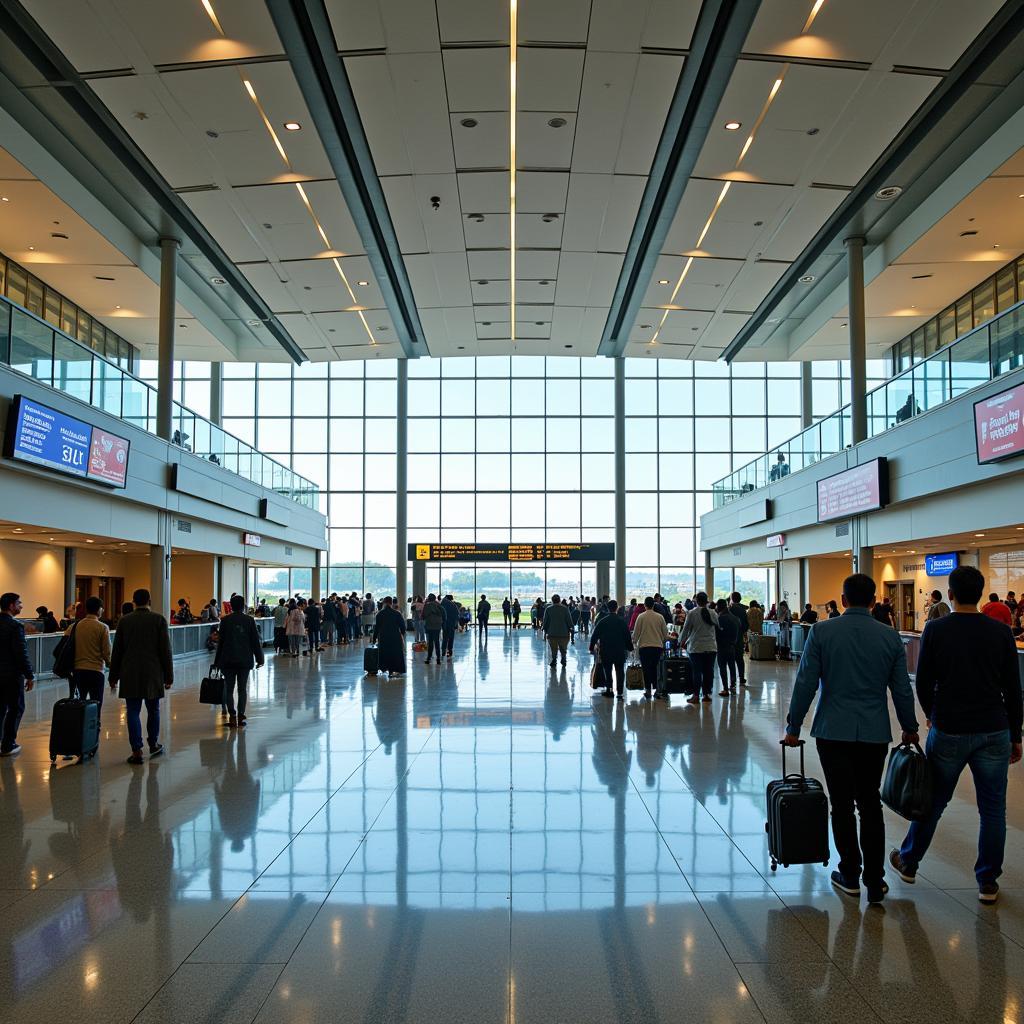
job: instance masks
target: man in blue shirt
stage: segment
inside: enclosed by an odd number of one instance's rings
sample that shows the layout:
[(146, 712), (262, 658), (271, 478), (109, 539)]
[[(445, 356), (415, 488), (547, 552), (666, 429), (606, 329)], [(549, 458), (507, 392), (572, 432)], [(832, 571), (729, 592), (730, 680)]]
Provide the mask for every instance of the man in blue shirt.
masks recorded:
[[(898, 633), (875, 620), (870, 613), (876, 591), (874, 580), (863, 574), (853, 574), (844, 581), (842, 599), (844, 615), (814, 624), (808, 633), (791, 700), (784, 742), (796, 747), (801, 727), (816, 692), (819, 700), (811, 729), (830, 796), (833, 837), (840, 858), (839, 869), (831, 874), (832, 884), (845, 894), (859, 898), (862, 869), (869, 903), (881, 903), (888, 888), (884, 882), (885, 834), (879, 791), (888, 747), (892, 740), (888, 708), (889, 690), (903, 731), (902, 741), (918, 743), (918, 726), (903, 646)], [(855, 804), (860, 820), (860, 842), (854, 812)]]

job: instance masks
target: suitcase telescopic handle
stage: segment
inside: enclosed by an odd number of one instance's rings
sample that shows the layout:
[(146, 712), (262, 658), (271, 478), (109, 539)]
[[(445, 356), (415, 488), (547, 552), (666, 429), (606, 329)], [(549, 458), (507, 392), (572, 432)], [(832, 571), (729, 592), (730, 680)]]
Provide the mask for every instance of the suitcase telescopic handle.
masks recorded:
[[(805, 741), (801, 739), (797, 744), (800, 754), (800, 774), (801, 778), (805, 778), (804, 759), (804, 753)], [(786, 778), (786, 753), (787, 745), (784, 741), (780, 740), (780, 745), (782, 749), (783, 778)]]

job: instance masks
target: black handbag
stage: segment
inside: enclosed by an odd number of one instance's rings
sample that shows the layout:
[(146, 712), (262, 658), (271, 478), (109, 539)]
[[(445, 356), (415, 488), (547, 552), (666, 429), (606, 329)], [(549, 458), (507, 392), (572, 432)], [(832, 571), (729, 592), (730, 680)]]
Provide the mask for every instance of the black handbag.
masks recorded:
[(881, 800), (896, 813), (910, 821), (922, 821), (930, 815), (933, 801), (933, 791), (931, 767), (925, 754), (917, 744), (903, 743), (893, 748), (890, 753), (889, 760), (881, 792)]
[(53, 650), (53, 673), (57, 678), (70, 679), (74, 669), (75, 647), (75, 633), (79, 622), (74, 622), (69, 633), (61, 637)]
[(214, 665), (210, 669), (209, 674), (201, 680), (199, 702), (204, 704), (221, 705), (225, 704), (225, 683), (221, 670)]

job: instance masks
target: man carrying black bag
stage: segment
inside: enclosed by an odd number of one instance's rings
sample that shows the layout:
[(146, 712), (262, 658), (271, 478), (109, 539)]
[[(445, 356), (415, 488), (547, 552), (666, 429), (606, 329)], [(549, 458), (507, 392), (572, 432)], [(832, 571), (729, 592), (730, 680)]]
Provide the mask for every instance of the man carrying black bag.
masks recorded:
[[(844, 580), (842, 600), (846, 612), (837, 618), (814, 624), (808, 633), (794, 687), (783, 743), (797, 747), (801, 726), (816, 692), (820, 692), (812, 728), (830, 799), (833, 836), (840, 858), (839, 869), (831, 874), (832, 884), (846, 895), (859, 898), (862, 868), (869, 903), (881, 903), (888, 889), (884, 881), (885, 834), (879, 791), (887, 750), (892, 740), (887, 699), (890, 691), (906, 744), (920, 741), (903, 645), (898, 633), (876, 621), (869, 613), (875, 598), (875, 581), (863, 574), (853, 574)], [(860, 842), (854, 810), (855, 805), (860, 819)]]
[(952, 797), (963, 768), (971, 766), (981, 824), (975, 869), (979, 901), (993, 904), (998, 897), (1006, 834), (1006, 797), (1009, 765), (1021, 761), (1024, 711), (1015, 644), (1008, 626), (980, 613), (978, 605), (985, 588), (984, 576), (975, 567), (961, 566), (949, 575), (949, 595), (954, 613), (927, 622), (922, 636), (916, 678), (917, 696), (931, 727), (925, 745), (932, 772), (932, 805), (929, 817), (912, 823), (900, 849), (890, 853), (890, 864), (904, 881), (913, 884), (920, 863), (928, 849), (942, 813)]
[[(265, 662), (261, 636), (253, 618), (245, 613), (245, 599), (237, 594), (231, 597), (231, 613), (220, 620), (220, 637), (214, 664), (223, 673), (225, 698), (229, 717), (228, 726), (234, 728), (246, 726), (247, 692), (249, 675), (254, 666), (262, 667)], [(235, 690), (236, 684), (238, 693), (237, 709), (235, 702)]]

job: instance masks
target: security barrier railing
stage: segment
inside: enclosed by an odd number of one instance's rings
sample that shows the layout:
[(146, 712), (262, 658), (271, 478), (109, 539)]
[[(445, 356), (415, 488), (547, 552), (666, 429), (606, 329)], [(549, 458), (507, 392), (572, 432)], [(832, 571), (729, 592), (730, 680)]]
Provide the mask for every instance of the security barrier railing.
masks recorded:
[[(9, 299), (0, 297), (0, 359), (13, 369), (155, 435), (156, 431), (157, 390)], [(179, 403), (173, 403), (172, 443), (187, 452), (313, 509), (318, 507), (319, 487)]]
[[(914, 417), (951, 401), (976, 387), (1024, 365), (1024, 304), (1023, 300), (867, 394), (868, 437), (875, 437)], [(852, 445), (850, 406), (847, 405), (712, 485), (713, 507), (718, 508), (739, 497), (808, 467)]]

